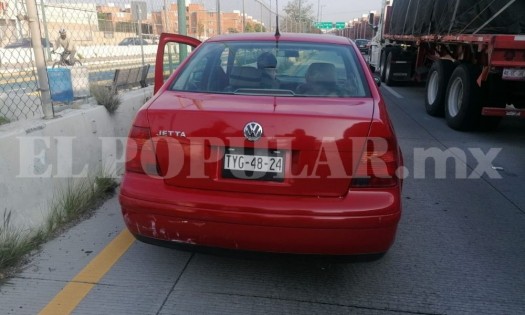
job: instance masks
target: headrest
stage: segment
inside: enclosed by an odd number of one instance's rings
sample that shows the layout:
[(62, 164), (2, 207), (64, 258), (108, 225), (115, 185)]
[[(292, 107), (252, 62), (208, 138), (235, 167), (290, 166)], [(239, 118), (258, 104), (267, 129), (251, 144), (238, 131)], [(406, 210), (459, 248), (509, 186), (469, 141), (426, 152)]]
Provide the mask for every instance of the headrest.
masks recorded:
[(257, 65), (258, 69), (271, 68), (276, 68), (277, 64), (277, 60), (275, 56), (271, 53), (267, 52), (263, 52), (258, 58), (257, 61)]
[(253, 67), (242, 66), (240, 67), (233, 67), (230, 74), (230, 85), (237, 87), (244, 87), (248, 88), (253, 87), (259, 87), (261, 80), (261, 72), (257, 69)]
[(336, 84), (337, 83), (337, 79), (335, 66), (330, 63), (312, 63), (309, 67), (306, 74), (306, 82), (311, 83)]

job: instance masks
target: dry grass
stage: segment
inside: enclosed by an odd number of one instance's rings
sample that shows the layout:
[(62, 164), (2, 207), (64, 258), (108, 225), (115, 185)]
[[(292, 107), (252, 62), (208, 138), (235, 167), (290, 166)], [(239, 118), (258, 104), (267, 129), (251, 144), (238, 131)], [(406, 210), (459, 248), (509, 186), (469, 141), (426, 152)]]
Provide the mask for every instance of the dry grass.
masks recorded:
[(11, 220), (12, 211), (4, 210), (3, 217), (3, 223), (0, 227), (0, 280), (6, 277), (13, 268), (23, 261), (23, 258), (34, 250), (38, 249), (41, 245), (51, 239), (60, 232), (67, 226), (96, 208), (104, 200), (113, 194), (115, 189), (118, 185), (114, 179), (107, 176), (101, 175), (71, 183), (64, 189), (58, 192), (53, 202), (48, 216), (45, 220), (43, 225), (29, 232), (12, 227)]
[(93, 95), (98, 104), (105, 106), (109, 113), (112, 114), (118, 109), (121, 104), (121, 100), (118, 94), (113, 93), (110, 89), (104, 86), (92, 84), (90, 87), (91, 94)]

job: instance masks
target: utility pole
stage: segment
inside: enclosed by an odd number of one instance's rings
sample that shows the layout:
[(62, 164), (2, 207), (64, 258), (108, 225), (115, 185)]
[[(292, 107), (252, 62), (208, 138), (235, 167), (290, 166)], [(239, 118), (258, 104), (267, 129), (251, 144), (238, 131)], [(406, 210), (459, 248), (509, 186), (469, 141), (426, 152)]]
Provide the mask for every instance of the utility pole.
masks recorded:
[(46, 68), (44, 52), (42, 46), (39, 24), (38, 11), (35, 0), (26, 0), (27, 18), (31, 35), (31, 38), (37, 71), (38, 82), (41, 95), (42, 108), (44, 116), (44, 119), (52, 119), (54, 115), (51, 101), (51, 97), (48, 78)]
[[(178, 30), (180, 35), (187, 35), (186, 24), (186, 11), (185, 0), (179, 0), (177, 1), (178, 7), (177, 5), (178, 17)], [(181, 62), (186, 58), (187, 54), (187, 46), (184, 44), (179, 44), (179, 63)]]

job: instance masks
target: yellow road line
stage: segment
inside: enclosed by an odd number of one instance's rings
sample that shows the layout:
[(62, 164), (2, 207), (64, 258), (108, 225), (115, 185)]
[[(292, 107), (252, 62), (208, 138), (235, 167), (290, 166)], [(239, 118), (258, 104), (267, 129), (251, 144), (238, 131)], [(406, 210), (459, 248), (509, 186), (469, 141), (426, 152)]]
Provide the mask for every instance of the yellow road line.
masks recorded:
[(54, 314), (70, 314), (87, 295), (89, 292), (102, 278), (120, 258), (129, 248), (134, 243), (134, 238), (126, 228), (114, 239), (87, 265), (39, 312), (40, 315)]

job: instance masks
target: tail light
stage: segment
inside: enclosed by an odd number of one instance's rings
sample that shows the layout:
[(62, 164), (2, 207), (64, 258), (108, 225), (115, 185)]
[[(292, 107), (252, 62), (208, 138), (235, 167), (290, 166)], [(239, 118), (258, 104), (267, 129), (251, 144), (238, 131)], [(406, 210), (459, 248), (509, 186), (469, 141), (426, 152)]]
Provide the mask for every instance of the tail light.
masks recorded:
[(359, 161), (353, 177), (351, 186), (355, 188), (367, 188), (390, 187), (397, 185), (399, 181), (396, 172), (399, 166), (399, 160), (397, 147), (394, 140), (391, 138), (373, 138), (367, 140), (366, 147)]
[(139, 173), (151, 175), (158, 175), (156, 158), (154, 146), (151, 137), (150, 129), (147, 122), (146, 111), (141, 110), (137, 115), (129, 134), (126, 149), (126, 171), (129, 172)]

